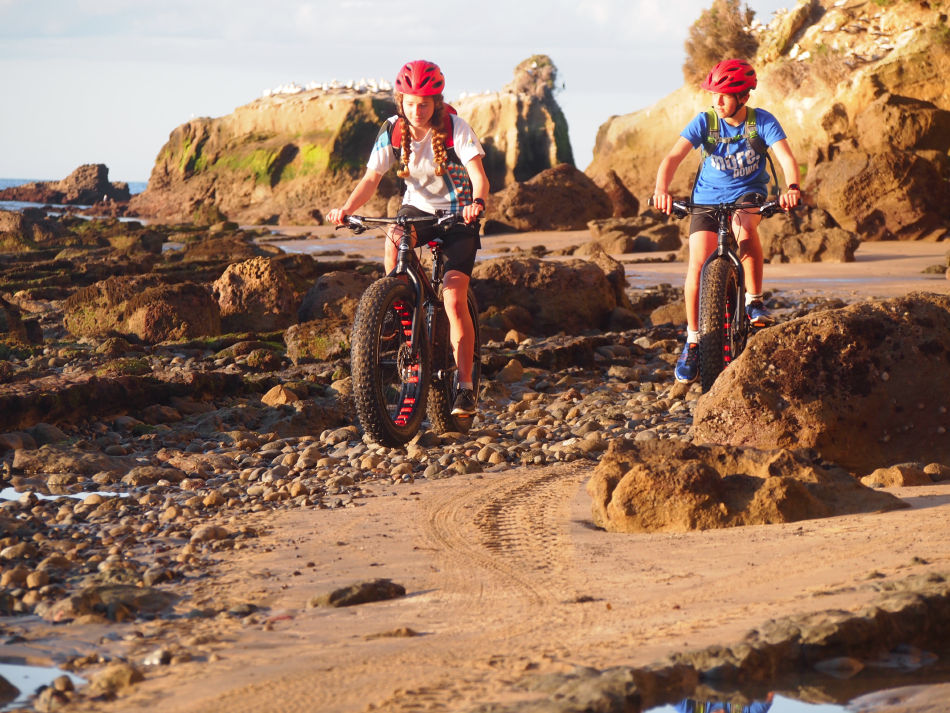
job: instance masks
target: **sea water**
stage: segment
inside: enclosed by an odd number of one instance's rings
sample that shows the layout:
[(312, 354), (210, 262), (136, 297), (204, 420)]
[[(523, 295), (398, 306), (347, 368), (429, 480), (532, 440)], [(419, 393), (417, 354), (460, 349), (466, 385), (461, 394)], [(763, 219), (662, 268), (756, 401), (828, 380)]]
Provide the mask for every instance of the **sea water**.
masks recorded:
[(8, 663), (0, 660), (0, 675), (19, 691), (19, 695), (15, 696), (7, 705), (0, 705), (0, 711), (27, 708), (32, 697), (41, 689), (52, 684), (56, 679), (63, 675), (67, 675), (75, 687), (80, 687), (85, 684), (84, 680), (77, 675), (52, 667)]
[[(40, 179), (0, 178), (0, 190), (30, 183), (47, 181), (52, 179)], [(29, 207), (41, 207), (47, 204), (42, 204), (19, 201), (0, 201), (0, 209), (17, 211)], [(143, 192), (147, 186), (147, 182), (128, 182), (130, 194), (134, 195)], [(89, 206), (71, 206), (74, 208), (84, 208)]]
[[(30, 183), (39, 182), (55, 181), (59, 179), (42, 179), (20, 178), (0, 178), (0, 190)], [(129, 190), (132, 195), (143, 192), (147, 186), (147, 182), (128, 182)]]

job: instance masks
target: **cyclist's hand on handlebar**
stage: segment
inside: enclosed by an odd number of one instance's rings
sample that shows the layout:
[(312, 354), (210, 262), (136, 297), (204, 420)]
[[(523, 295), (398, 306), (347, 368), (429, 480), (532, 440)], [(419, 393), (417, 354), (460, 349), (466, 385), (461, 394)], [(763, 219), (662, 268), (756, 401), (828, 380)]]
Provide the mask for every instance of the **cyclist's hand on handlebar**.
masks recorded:
[(481, 204), (477, 203), (472, 203), (465, 206), (462, 210), (462, 216), (466, 224), (470, 224), (479, 218), (485, 210)]
[(327, 213), (326, 218), (330, 223), (340, 226), (344, 225), (346, 216), (347, 215), (343, 209), (339, 208), (334, 208)]
[(798, 205), (801, 201), (802, 194), (798, 188), (792, 188), (794, 189), (788, 190), (779, 197), (779, 203), (783, 209), (788, 210)]
[(673, 196), (667, 192), (655, 192), (651, 199), (652, 206), (668, 215), (671, 214), (673, 206)]

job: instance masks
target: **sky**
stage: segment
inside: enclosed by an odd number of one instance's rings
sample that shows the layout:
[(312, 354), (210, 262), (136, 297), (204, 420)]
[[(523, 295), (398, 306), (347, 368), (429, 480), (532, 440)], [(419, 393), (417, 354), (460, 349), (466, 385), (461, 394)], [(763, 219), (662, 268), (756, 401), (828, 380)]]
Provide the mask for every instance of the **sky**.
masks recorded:
[[(597, 129), (611, 117), (646, 108), (682, 85), (683, 46), (689, 27), (712, 0), (392, 0), (0, 0), (0, 178), (59, 180), (84, 163), (105, 163), (112, 181), (147, 182), (158, 153), (174, 128), (197, 116), (223, 116), (261, 96), (263, 91), (283, 84), (371, 78), (393, 81), (397, 70), (408, 60), (426, 58), (439, 63), (446, 77), (446, 100), (468, 93), (499, 90), (512, 79), (515, 65), (533, 54), (547, 54), (558, 69), (558, 101), (567, 119), (576, 165), (583, 170), (591, 161)], [(758, 19), (766, 24), (778, 9), (793, 6), (792, 0), (746, 0)]]

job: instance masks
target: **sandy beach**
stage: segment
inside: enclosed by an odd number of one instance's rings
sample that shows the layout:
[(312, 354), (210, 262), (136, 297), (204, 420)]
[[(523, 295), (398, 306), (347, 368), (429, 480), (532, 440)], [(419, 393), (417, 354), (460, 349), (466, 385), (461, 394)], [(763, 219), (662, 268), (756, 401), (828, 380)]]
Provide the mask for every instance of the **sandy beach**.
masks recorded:
[[(921, 574), (950, 572), (945, 530), (950, 506), (950, 483), (890, 490), (908, 504), (908, 509), (775, 525), (675, 534), (612, 535), (593, 527), (585, 485), (596, 463), (587, 460), (393, 484), (383, 479), (363, 488), (364, 496), (341, 508), (276, 510), (255, 513), (229, 525), (258, 528), (262, 537), (215, 553), (208, 575), (175, 585), (188, 607), (250, 605), (247, 615), (63, 626), (34, 620), (12, 623), (29, 631), (29, 643), (10, 646), (10, 654), (37, 661), (90, 650), (140, 663), (153, 653), (156, 640), (184, 647), (190, 660), (146, 667), (145, 679), (113, 701), (77, 699), (67, 710), (117, 713), (310, 712), (469, 710), (483, 704), (544, 699), (525, 687), (537, 675), (584, 667), (645, 666), (678, 652), (740, 641), (746, 632), (775, 617), (834, 610), (853, 611), (875, 602), (887, 585)], [(945, 263), (947, 248), (939, 243), (872, 243), (862, 245), (854, 264), (766, 265), (766, 288), (792, 295), (838, 296), (847, 301), (916, 291), (950, 292), (945, 276), (921, 273), (928, 266)], [(344, 608), (309, 607), (311, 598), (343, 586), (384, 577), (405, 587), (406, 597)], [(382, 241), (311, 235), (312, 231), (284, 232), (285, 249), (332, 250), (378, 257)], [(553, 250), (582, 241), (586, 232), (485, 237), (483, 255), (541, 244)], [(632, 286), (681, 282), (684, 264), (634, 262), (634, 256), (615, 256), (625, 262)], [(694, 389), (683, 398), (689, 403), (699, 397)], [(470, 438), (480, 436), (477, 421)]]
[[(592, 464), (572, 464), (457, 477), (447, 480), (379, 488), (357, 507), (329, 512), (281, 512), (261, 519), (269, 534), (247, 551), (224, 554), (209, 578), (193, 587), (193, 604), (253, 602), (267, 611), (237, 624), (227, 618), (166, 625), (168, 641), (185, 635), (195, 653), (209, 652), (208, 659), (149, 669), (145, 680), (113, 703), (100, 702), (85, 710), (134, 712), (160, 709), (169, 713), (468, 710), (484, 702), (504, 703), (538, 697), (520, 689), (525, 678), (578, 667), (645, 666), (676, 652), (739, 641), (747, 631), (775, 617), (834, 610), (852, 611), (874, 602), (886, 584), (914, 575), (950, 572), (945, 540), (950, 484), (891, 490), (912, 507), (901, 511), (695, 533), (647, 535), (607, 534), (592, 527), (585, 486)], [(406, 587), (405, 598), (339, 609), (307, 608), (309, 598), (335, 588), (384, 576)], [(99, 641), (104, 649), (135, 651), (136, 630), (153, 627), (147, 623), (109, 626), (114, 641)], [(93, 626), (85, 635), (100, 637), (103, 630)], [(61, 634), (61, 628), (50, 627), (50, 638)], [(83, 639), (81, 628), (69, 635)]]
[[(837, 296), (846, 301), (868, 297), (890, 297), (914, 291), (950, 293), (950, 281), (942, 274), (925, 274), (924, 269), (936, 265), (946, 266), (950, 246), (938, 242), (882, 241), (862, 243), (852, 263), (770, 263), (765, 266), (765, 290), (786, 292), (789, 296)], [(335, 229), (330, 226), (302, 226), (278, 228), (272, 240), (287, 252), (328, 253), (334, 257), (358, 255), (379, 260), (382, 256), (382, 237), (371, 231), (356, 237), (344, 229)], [(517, 250), (529, 251), (539, 245), (555, 252), (590, 241), (589, 230), (483, 235), (478, 260), (484, 260), (503, 256)], [(631, 253), (611, 256), (624, 263), (628, 283), (631, 287), (642, 288), (664, 283), (681, 286), (685, 273), (685, 264), (678, 261), (665, 261), (666, 253)]]

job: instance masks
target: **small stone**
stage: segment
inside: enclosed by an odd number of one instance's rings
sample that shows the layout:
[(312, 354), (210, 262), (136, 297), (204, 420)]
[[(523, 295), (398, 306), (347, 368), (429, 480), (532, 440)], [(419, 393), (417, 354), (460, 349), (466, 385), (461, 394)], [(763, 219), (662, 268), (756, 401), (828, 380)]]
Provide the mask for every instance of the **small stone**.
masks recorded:
[(360, 583), (311, 598), (308, 607), (342, 607), (397, 598), (405, 595), (406, 591), (404, 586), (394, 583), (388, 579), (378, 579)]

